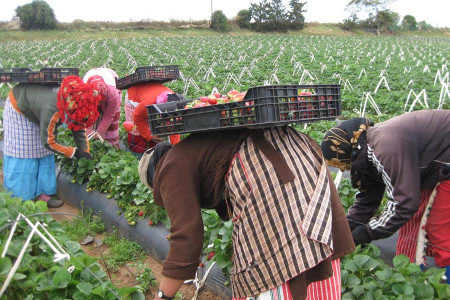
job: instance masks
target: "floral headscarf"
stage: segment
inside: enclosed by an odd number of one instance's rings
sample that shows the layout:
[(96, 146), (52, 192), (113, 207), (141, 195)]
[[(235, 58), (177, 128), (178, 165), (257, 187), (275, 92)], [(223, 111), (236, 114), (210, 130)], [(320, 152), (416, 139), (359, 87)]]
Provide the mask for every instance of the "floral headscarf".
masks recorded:
[(57, 106), (60, 116), (61, 122), (67, 124), (69, 129), (75, 131), (79, 131), (91, 126), (97, 119), (99, 115), (97, 107), (100, 96), (98, 95), (94, 95), (94, 91), (91, 85), (84, 83), (80, 77), (76, 76), (68, 76), (63, 81), (57, 94)]
[(338, 167), (341, 171), (350, 170), (352, 159), (352, 155), (355, 150), (358, 150), (358, 145), (361, 137), (365, 136), (365, 132), (367, 128), (375, 124), (367, 118), (355, 118), (344, 121), (339, 125), (330, 129), (325, 135), (321, 144), (322, 152), (328, 166)]
[(87, 84), (91, 85), (92, 89), (95, 96), (100, 96), (98, 101), (100, 102), (105, 100), (107, 95), (107, 86), (104, 80), (101, 76), (97, 75), (93, 75), (87, 80)]

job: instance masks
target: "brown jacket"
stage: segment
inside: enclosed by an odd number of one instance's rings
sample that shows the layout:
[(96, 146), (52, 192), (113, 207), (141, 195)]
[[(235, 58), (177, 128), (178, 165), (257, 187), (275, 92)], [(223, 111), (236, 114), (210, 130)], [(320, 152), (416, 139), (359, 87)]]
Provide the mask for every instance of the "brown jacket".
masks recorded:
[[(446, 180), (450, 180), (450, 171), (445, 172), (446, 168), (450, 168), (450, 110), (422, 110), (414, 112), (407, 113), (376, 125), (367, 129), (367, 144), (351, 166), (366, 176), (367, 186), (357, 194), (354, 206), (349, 209), (348, 219), (352, 226), (367, 224), (369, 233), (373, 239), (385, 238), (391, 235), (406, 223), (415, 213), (418, 209), (420, 200), (420, 191), (433, 189), (437, 183)], [(389, 199), (381, 215), (373, 218), (381, 202), (384, 192), (386, 192)]]
[[(242, 143), (251, 133), (247, 130), (232, 130), (220, 132), (193, 134), (178, 144), (163, 157), (157, 167), (154, 178), (154, 199), (156, 204), (165, 207), (171, 222), (171, 237), (169, 253), (163, 265), (163, 275), (173, 278), (182, 279), (188, 279), (193, 277), (197, 268), (202, 250), (204, 232), (201, 214), (201, 208), (215, 208), (221, 217), (226, 217), (225, 201), (221, 201), (224, 189), (225, 176), (232, 160)], [(332, 230), (334, 246), (334, 253), (331, 259), (339, 258), (353, 251), (354, 245), (340, 200), (331, 179), (330, 180), (333, 225)], [(330, 258), (317, 266), (305, 272), (291, 280), (291, 288), (295, 299), (304, 299), (307, 285), (311, 282), (324, 279), (332, 275)]]

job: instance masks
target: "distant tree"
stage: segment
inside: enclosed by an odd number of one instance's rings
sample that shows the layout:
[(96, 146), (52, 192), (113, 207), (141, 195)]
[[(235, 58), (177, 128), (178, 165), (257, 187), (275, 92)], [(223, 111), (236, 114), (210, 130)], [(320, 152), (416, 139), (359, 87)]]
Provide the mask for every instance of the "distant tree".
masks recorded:
[(432, 31), (430, 30), (434, 29), (432, 25), (429, 24), (424, 21), (420, 21), (417, 26), (419, 31)]
[(287, 12), (282, 0), (272, 0), (269, 7), (267, 19), (268, 19), (268, 30), (271, 31), (286, 31), (287, 29)]
[(341, 28), (348, 31), (351, 31), (358, 27), (359, 23), (359, 21), (357, 15), (354, 13), (346, 19), (345, 18), (342, 24), (340, 24), (340, 26)]
[(245, 9), (238, 11), (237, 18), (238, 26), (241, 28), (247, 29), (250, 28), (251, 16), (250, 10), (246, 9)]
[(268, 1), (264, 0), (259, 3), (251, 3), (250, 10), (251, 17), (253, 21), (252, 25), (252, 29), (256, 30), (257, 31), (266, 31), (265, 29), (265, 25), (268, 21), (268, 13), (270, 10), (270, 5)]
[(379, 13), (378, 12), (383, 10), (387, 10), (389, 5), (397, 0), (350, 0), (350, 1), (347, 5), (346, 9), (351, 11), (353, 13), (357, 13), (363, 11), (367, 12), (370, 15), (375, 16)]
[(224, 14), (221, 10), (214, 11), (211, 18), (211, 23), (210, 27), (215, 30), (217, 31), (224, 32), (228, 31), (228, 20)]
[(306, 12), (307, 11), (302, 9), (306, 4), (306, 2), (302, 3), (298, 0), (291, 0), (290, 2), (290, 6), (291, 10), (289, 13), (289, 25), (290, 29), (295, 30), (299, 30), (303, 29), (305, 19), (302, 13)]
[(417, 22), (414, 16), (410, 15), (405, 15), (402, 21), (402, 25), (404, 29), (409, 30), (417, 30)]
[(17, 16), (20, 20), (22, 29), (55, 29), (57, 22), (53, 10), (45, 1), (39, 0), (34, 0), (32, 3), (17, 7), (15, 11)]
[(399, 14), (390, 10), (383, 10), (378, 12), (375, 18), (376, 24), (377, 24), (377, 28), (382, 31), (393, 30), (396, 24), (397, 25), (400, 19)]

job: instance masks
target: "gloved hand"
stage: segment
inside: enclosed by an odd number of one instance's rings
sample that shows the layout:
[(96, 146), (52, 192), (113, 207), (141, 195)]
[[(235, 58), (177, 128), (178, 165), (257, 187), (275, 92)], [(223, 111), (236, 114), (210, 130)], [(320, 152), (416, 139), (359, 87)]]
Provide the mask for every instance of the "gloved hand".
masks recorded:
[(365, 244), (369, 244), (372, 240), (367, 230), (366, 226), (357, 226), (352, 232), (353, 239), (356, 246), (359, 245), (364, 246)]
[(93, 156), (89, 153), (85, 151), (81, 150), (77, 148), (75, 151), (74, 157), (79, 158), (85, 158), (89, 160), (92, 160), (93, 158)]

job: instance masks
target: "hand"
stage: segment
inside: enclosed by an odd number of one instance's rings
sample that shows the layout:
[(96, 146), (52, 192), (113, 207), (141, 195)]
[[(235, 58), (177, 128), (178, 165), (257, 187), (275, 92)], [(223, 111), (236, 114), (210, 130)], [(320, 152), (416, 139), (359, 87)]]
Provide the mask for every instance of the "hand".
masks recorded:
[(93, 156), (88, 152), (81, 150), (77, 148), (75, 151), (74, 157), (81, 159), (79, 158), (85, 158), (89, 160), (92, 160), (93, 158)]
[(363, 246), (370, 243), (372, 240), (367, 230), (366, 226), (357, 226), (352, 232), (353, 239), (356, 246), (359, 245)]
[(159, 143), (163, 140), (161, 139), (160, 138), (156, 136), (152, 136), (151, 142), (152, 141), (155, 143)]

